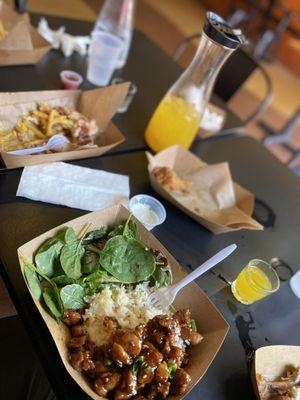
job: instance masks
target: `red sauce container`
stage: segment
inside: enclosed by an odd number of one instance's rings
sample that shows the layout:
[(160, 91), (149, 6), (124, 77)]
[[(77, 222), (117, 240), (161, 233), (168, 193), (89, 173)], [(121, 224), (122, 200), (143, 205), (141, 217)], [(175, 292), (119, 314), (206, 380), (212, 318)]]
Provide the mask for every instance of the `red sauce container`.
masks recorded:
[(83, 77), (79, 74), (74, 71), (68, 70), (64, 70), (60, 72), (60, 76), (63, 90), (64, 89), (71, 90), (76, 90), (81, 85), (83, 81)]

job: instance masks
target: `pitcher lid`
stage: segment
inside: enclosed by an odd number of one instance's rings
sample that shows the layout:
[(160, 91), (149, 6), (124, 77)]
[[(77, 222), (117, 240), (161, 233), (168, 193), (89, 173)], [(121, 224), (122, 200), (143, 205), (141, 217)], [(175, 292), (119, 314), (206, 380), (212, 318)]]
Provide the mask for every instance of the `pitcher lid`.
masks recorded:
[(206, 35), (214, 41), (223, 46), (233, 49), (235, 49), (241, 45), (246, 43), (245, 37), (240, 29), (236, 29), (229, 26), (224, 19), (217, 14), (210, 11), (206, 13), (206, 18), (203, 30)]

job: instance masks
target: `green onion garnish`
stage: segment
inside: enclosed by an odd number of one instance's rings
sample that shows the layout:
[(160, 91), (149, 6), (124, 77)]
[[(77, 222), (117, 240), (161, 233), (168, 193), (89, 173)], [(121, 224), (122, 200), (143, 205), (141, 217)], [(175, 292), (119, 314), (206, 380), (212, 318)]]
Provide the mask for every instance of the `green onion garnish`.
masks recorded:
[(132, 372), (134, 376), (137, 376), (138, 372), (138, 365), (137, 364), (133, 364), (131, 368)]
[(134, 359), (135, 364), (136, 363), (140, 363), (144, 362), (144, 356), (142, 355), (140, 355), (138, 356)]
[(197, 327), (196, 323), (194, 319), (192, 319), (190, 323), (191, 329), (195, 332), (197, 332)]
[(169, 306), (169, 310), (173, 313), (177, 312), (176, 311), (176, 309), (172, 304)]
[(173, 379), (175, 375), (176, 369), (176, 365), (175, 365), (172, 363), (167, 363), (168, 369), (169, 371), (169, 375), (170, 379)]

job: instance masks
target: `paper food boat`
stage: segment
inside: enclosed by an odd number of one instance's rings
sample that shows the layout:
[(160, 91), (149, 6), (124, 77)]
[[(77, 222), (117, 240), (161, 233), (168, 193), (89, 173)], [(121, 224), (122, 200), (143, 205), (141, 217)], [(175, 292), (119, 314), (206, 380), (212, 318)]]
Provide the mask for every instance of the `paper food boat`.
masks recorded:
[(253, 364), (251, 377), (255, 392), (258, 400), (262, 400), (258, 390), (257, 381), (257, 375), (261, 375), (269, 380), (274, 380), (281, 376), (285, 371), (287, 367), (292, 366), (300, 366), (300, 346), (278, 345), (268, 346), (262, 347), (256, 350)]
[(0, 19), (7, 33), (6, 37), (0, 40), (0, 66), (25, 65), (35, 64), (51, 49), (51, 45), (46, 41), (30, 23), (30, 20), (28, 14), (23, 14), (21, 15), (17, 13), (10, 7), (4, 3), (0, 2)]
[[(148, 167), (151, 185), (155, 191), (213, 233), (218, 234), (243, 229), (263, 230), (263, 226), (256, 221), (251, 217), (254, 207), (254, 195), (236, 183), (232, 182), (228, 163), (224, 163), (208, 165), (195, 155), (177, 144), (164, 150), (153, 156), (149, 153), (146, 153), (149, 162)], [(163, 186), (159, 184), (153, 174), (153, 170), (157, 167), (167, 167), (174, 171), (180, 178), (184, 177), (188, 179), (194, 176), (198, 176), (197, 181), (205, 181), (210, 189), (208, 192), (213, 192), (211, 196), (223, 203), (230, 203), (231, 207), (221, 206), (216, 211), (217, 216), (212, 214), (196, 212), (193, 208), (189, 208), (183, 204), (182, 196), (180, 201), (173, 192), (168, 192)], [(205, 167), (207, 169), (205, 174), (201, 175)], [(204, 200), (203, 205), (206, 205), (204, 196)], [(199, 191), (205, 191), (199, 188)], [(209, 169), (208, 167), (215, 167)]]
[(27, 92), (5, 93), (0, 93), (0, 127), (2, 131), (12, 128), (17, 121), (19, 116), (26, 113), (27, 110), (35, 108), (38, 102), (42, 101), (51, 106), (69, 106), (77, 110), (88, 118), (96, 121), (100, 132), (96, 134), (94, 142), (96, 146), (89, 146), (78, 149), (48, 154), (22, 155), (15, 155), (7, 153), (0, 153), (4, 164), (9, 168), (13, 168), (45, 163), (78, 159), (99, 156), (126, 140), (123, 135), (111, 121), (112, 118), (125, 98), (129, 87), (129, 83), (123, 83), (118, 85), (113, 85), (108, 87), (86, 91), (76, 90), (38, 91)]
[[(192, 315), (196, 322), (199, 331), (204, 337), (203, 341), (197, 346), (190, 348), (190, 363), (186, 369), (193, 378), (188, 389), (191, 390), (203, 376), (216, 355), (223, 342), (228, 330), (228, 325), (219, 312), (199, 287), (196, 283), (192, 283), (183, 289), (177, 297), (174, 305), (177, 309), (184, 308), (190, 308)], [(21, 257), (31, 261), (34, 253), (39, 246), (47, 239), (51, 237), (64, 226), (68, 226), (73, 227), (77, 235), (85, 224), (90, 223), (92, 229), (102, 226), (112, 226), (117, 225), (125, 221), (129, 215), (129, 211), (121, 205), (90, 213), (61, 225), (39, 236), (22, 246), (18, 250), (18, 255), (20, 260), (21, 270), (24, 278), (23, 266)], [(56, 345), (62, 361), (68, 372), (79, 386), (93, 399), (97, 400), (102, 399), (93, 390), (85, 379), (82, 374), (73, 369), (68, 360), (68, 351), (66, 343), (70, 336), (69, 329), (63, 324), (58, 325), (52, 317), (45, 311), (40, 302), (35, 299), (31, 293), (32, 298), (36, 305), (49, 330)], [(137, 224), (139, 240), (148, 247), (160, 250), (166, 257), (172, 269), (173, 277), (174, 283), (186, 275), (183, 269), (171, 255), (163, 246), (142, 224), (135, 220)], [(173, 396), (172, 399), (176, 399), (183, 398)]]

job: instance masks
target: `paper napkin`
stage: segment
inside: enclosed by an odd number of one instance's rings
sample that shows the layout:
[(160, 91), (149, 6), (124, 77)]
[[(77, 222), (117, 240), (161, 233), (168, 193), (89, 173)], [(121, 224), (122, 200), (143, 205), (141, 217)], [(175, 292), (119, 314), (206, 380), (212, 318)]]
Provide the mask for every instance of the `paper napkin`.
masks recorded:
[(58, 30), (52, 30), (49, 26), (47, 21), (45, 18), (41, 18), (38, 25), (38, 31), (40, 35), (44, 37), (48, 42), (52, 44), (52, 48), (56, 49), (60, 48), (65, 56), (69, 57), (76, 51), (83, 56), (87, 54), (88, 48), (91, 40), (89, 36), (74, 36), (69, 34), (65, 32), (65, 27), (61, 26)]
[(117, 204), (127, 205), (130, 193), (129, 180), (128, 176), (111, 173), (99, 170), (95, 170), (61, 162), (42, 164), (24, 168), (17, 191), (17, 196), (21, 196), (34, 200), (50, 203), (57, 204), (89, 211), (94, 211)]

